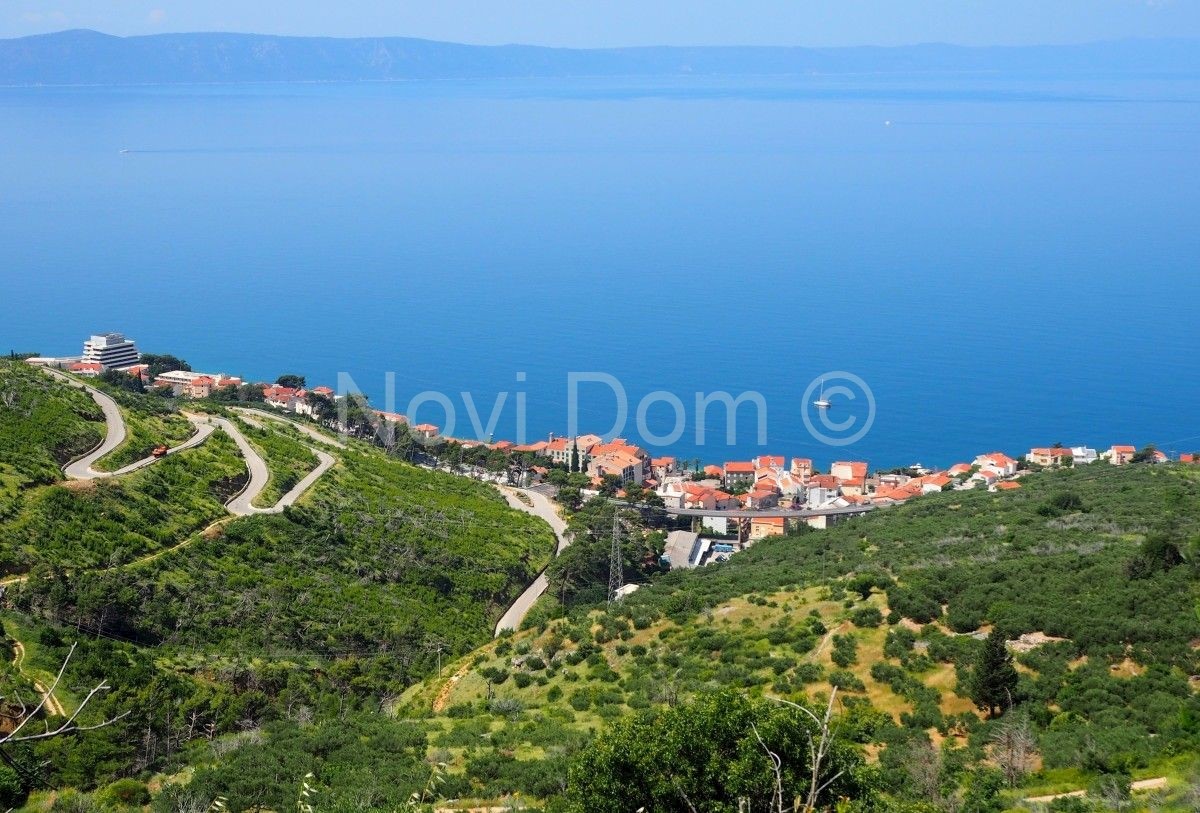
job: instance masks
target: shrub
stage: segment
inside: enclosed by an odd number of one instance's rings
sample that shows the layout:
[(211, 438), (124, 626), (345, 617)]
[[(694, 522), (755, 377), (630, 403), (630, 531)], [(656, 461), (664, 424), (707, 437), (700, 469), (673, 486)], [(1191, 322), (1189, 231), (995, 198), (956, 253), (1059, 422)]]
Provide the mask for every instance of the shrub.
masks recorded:
[(150, 793), (145, 783), (131, 778), (126, 778), (115, 781), (98, 792), (95, 797), (101, 804), (107, 807), (142, 807), (150, 802)]
[(857, 692), (861, 692), (865, 691), (865, 685), (858, 677), (848, 670), (836, 670), (830, 673), (828, 681), (832, 686), (846, 691)]
[(857, 662), (857, 643), (853, 637), (847, 636), (835, 635), (833, 638), (833, 649), (831, 657), (834, 664), (843, 668), (851, 666)]
[(851, 620), (854, 625), (861, 628), (876, 627), (882, 623), (883, 619), (882, 613), (878, 608), (868, 606), (854, 611), (851, 615)]

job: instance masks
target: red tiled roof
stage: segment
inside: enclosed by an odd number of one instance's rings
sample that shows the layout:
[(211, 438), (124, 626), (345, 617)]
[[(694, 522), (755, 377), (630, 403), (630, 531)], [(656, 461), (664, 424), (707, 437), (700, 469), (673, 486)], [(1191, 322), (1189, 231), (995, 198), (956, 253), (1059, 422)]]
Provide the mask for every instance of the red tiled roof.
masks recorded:
[(1021, 487), (1020, 483), (1009, 481), (1006, 481), (995, 484), (998, 490), (1011, 490), (1020, 489)]
[(737, 461), (735, 462), (726, 462), (724, 466), (724, 473), (736, 473), (753, 474), (755, 470), (753, 463), (746, 461)]

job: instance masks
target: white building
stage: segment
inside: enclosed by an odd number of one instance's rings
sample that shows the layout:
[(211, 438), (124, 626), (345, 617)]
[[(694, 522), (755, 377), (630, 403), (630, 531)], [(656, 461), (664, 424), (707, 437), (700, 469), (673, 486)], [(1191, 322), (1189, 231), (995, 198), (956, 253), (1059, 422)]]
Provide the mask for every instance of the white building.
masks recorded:
[(1073, 462), (1075, 466), (1091, 464), (1096, 461), (1099, 455), (1096, 449), (1082, 446), (1070, 448), (1073, 458)]
[(133, 340), (126, 338), (123, 334), (117, 333), (95, 334), (83, 343), (82, 363), (97, 363), (106, 368), (122, 368), (131, 366), (138, 363), (140, 355)]

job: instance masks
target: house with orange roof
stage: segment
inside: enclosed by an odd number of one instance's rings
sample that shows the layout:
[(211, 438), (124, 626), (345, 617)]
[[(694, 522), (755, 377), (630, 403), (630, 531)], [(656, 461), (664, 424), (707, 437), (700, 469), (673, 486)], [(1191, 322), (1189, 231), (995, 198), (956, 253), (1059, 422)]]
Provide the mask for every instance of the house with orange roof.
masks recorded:
[(742, 485), (748, 486), (753, 484), (755, 478), (756, 468), (751, 461), (731, 461), (725, 463), (723, 471), (723, 483), (727, 488)]
[(1131, 445), (1113, 445), (1109, 451), (1109, 460), (1112, 465), (1124, 465), (1131, 462), (1136, 452), (1136, 448)]
[(677, 472), (677, 467), (676, 458), (669, 456), (652, 458), (650, 462), (651, 471), (654, 477), (660, 480)]
[(184, 388), (184, 395), (190, 398), (199, 399), (207, 398), (211, 395), (216, 383), (212, 377), (205, 375), (200, 375), (190, 381)]
[(944, 490), (954, 482), (952, 478), (943, 473), (936, 473), (918, 479), (922, 493), (926, 494), (933, 493), (938, 493)]
[(1004, 477), (1010, 476), (1016, 473), (1018, 466), (1017, 461), (1002, 452), (992, 452), (977, 456), (974, 461), (974, 465), (990, 469), (998, 473)]
[(721, 479), (725, 476), (722, 467), (711, 464), (705, 466), (703, 469), (704, 474), (709, 477)]
[(751, 459), (756, 469), (782, 469), (785, 464), (785, 458), (782, 456), (768, 455), (761, 455)]
[(1195, 464), (1197, 461), (1197, 455), (1194, 453), (1184, 453), (1180, 455), (1179, 462), (1187, 464)]
[(789, 498), (794, 498), (799, 496), (803, 493), (805, 486), (804, 482), (798, 477), (790, 473), (782, 473), (776, 479), (776, 486), (782, 495)]
[(1001, 481), (992, 486), (991, 490), (996, 491), (1003, 491), (1016, 490), (1022, 487), (1020, 483), (1013, 481)]
[(586, 471), (588, 475), (594, 478), (602, 478), (609, 475), (616, 476), (624, 483), (643, 484), (645, 471), (644, 460), (627, 449), (637, 447), (629, 447), (625, 449), (613, 449), (592, 457), (588, 463)]
[(545, 453), (554, 462), (570, 468), (576, 465), (581, 472), (585, 470), (593, 455), (592, 450), (600, 445), (603, 440), (597, 435), (581, 435), (573, 438), (567, 437), (556, 438), (551, 436), (547, 444)]
[(750, 524), (749, 539), (757, 541), (772, 536), (783, 536), (786, 532), (786, 520), (782, 517), (763, 517), (759, 518), (752, 518)]
[(777, 491), (768, 489), (761, 489), (755, 488), (743, 496), (743, 504), (746, 509), (767, 509), (777, 507), (779, 503), (779, 495)]
[(981, 482), (990, 487), (1001, 480), (1001, 475), (995, 470), (991, 468), (982, 468), (973, 475), (971, 479), (975, 481)]
[(681, 508), (691, 509), (712, 510), (716, 510), (716, 501), (715, 490), (703, 488), (702, 489), (685, 492), (682, 497), (681, 504)]
[(511, 447), (511, 451), (515, 453), (521, 453), (544, 454), (547, 445), (547, 441), (539, 441), (531, 444), (522, 444)]
[(423, 423), (412, 427), (412, 431), (417, 435), (426, 439), (432, 439), (437, 437), (441, 430), (435, 425), (427, 423)]
[(122, 372), (140, 379), (144, 383), (149, 383), (149, 364), (139, 364), (129, 366), (121, 369)]
[(1028, 462), (1044, 467), (1052, 467), (1064, 465), (1069, 462), (1074, 463), (1074, 456), (1071, 449), (1062, 447), (1033, 447), (1025, 457)]
[(839, 461), (833, 463), (830, 468), (830, 474), (839, 480), (854, 480), (865, 479), (868, 473), (868, 463), (859, 461)]
[(97, 362), (76, 362), (71, 364), (67, 367), (68, 371), (83, 377), (97, 377), (104, 369), (103, 365)]
[(794, 476), (804, 479), (811, 477), (814, 471), (812, 460), (807, 458), (795, 457), (791, 459), (789, 471)]
[(861, 476), (856, 478), (843, 479), (838, 481), (839, 489), (842, 495), (864, 496), (866, 492), (866, 479)]
[(973, 468), (971, 464), (963, 463), (957, 463), (950, 467), (948, 474), (952, 477), (958, 477), (963, 475), (970, 474), (972, 468)]

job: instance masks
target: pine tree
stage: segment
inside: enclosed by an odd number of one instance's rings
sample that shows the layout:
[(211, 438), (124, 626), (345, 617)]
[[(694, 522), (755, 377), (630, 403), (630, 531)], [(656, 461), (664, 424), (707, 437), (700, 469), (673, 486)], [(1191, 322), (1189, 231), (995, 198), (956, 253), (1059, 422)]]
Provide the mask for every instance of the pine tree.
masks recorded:
[(995, 717), (1013, 702), (1018, 679), (1018, 674), (1005, 644), (1005, 637), (997, 628), (993, 628), (985, 642), (975, 664), (970, 683), (970, 694), (977, 707), (988, 712), (989, 717)]

